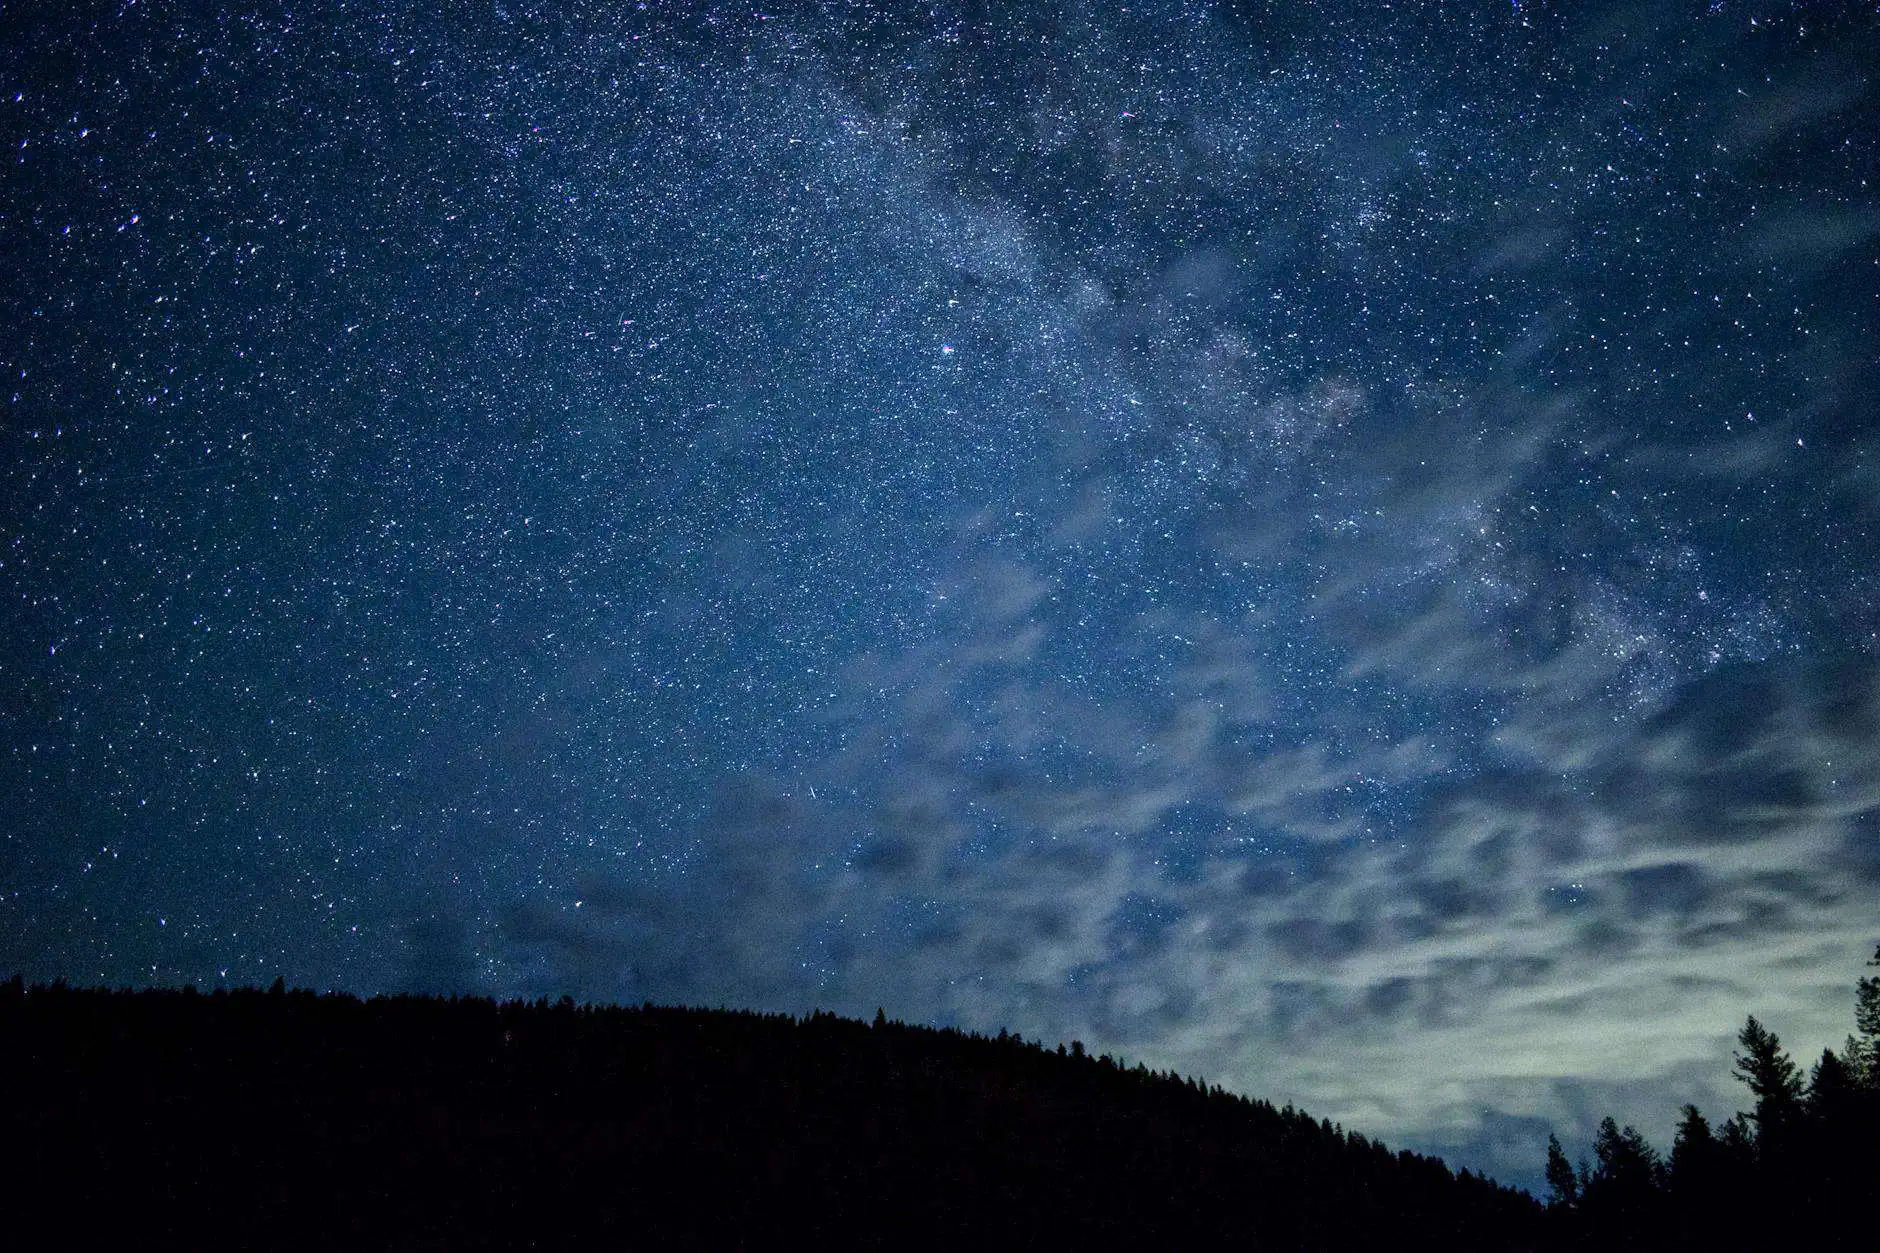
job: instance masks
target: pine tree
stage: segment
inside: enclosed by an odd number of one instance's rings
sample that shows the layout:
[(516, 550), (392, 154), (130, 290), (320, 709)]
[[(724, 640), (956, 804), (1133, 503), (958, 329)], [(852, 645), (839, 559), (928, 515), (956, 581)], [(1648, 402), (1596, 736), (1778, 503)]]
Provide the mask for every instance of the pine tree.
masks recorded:
[(1660, 1165), (1657, 1153), (1633, 1126), (1619, 1127), (1611, 1116), (1602, 1120), (1595, 1138), (1594, 1148), (1597, 1164), (1593, 1177), (1596, 1185), (1608, 1187), (1629, 1197), (1649, 1191), (1659, 1183)]
[(1720, 1148), (1708, 1121), (1693, 1103), (1683, 1106), (1683, 1117), (1676, 1132), (1669, 1161), (1670, 1183), (1675, 1191), (1699, 1192), (1715, 1169)]
[(1807, 1108), (1810, 1116), (1819, 1122), (1831, 1123), (1839, 1121), (1849, 1112), (1855, 1099), (1856, 1083), (1848, 1065), (1830, 1049), (1824, 1049), (1822, 1056), (1812, 1068), (1807, 1096)]
[(1550, 1133), (1548, 1140), (1545, 1173), (1545, 1177), (1550, 1192), (1548, 1203), (1551, 1208), (1571, 1208), (1577, 1203), (1579, 1196), (1579, 1180), (1556, 1135)]
[(1600, 1124), (1594, 1140), (1595, 1167), (1582, 1181), (1579, 1209), (1594, 1235), (1638, 1241), (1653, 1222), (1659, 1208), (1663, 1172), (1657, 1153), (1633, 1126), (1620, 1127), (1612, 1117), (1606, 1117)]
[(1727, 1151), (1714, 1134), (1708, 1121), (1694, 1104), (1685, 1104), (1670, 1154), (1667, 1184), (1672, 1218), (1688, 1245), (1701, 1244), (1703, 1235), (1715, 1231), (1719, 1214), (1723, 1210), (1729, 1166)]
[[(1855, 1013), (1856, 1034), (1849, 1037), (1844, 1054), (1853, 1078), (1859, 1085), (1870, 1090), (1880, 1090), (1880, 977), (1864, 977), (1857, 980)], [(1880, 947), (1877, 947), (1873, 959), (1866, 964), (1870, 967), (1880, 967)]]
[(1756, 1106), (1750, 1117), (1756, 1126), (1756, 1138), (1759, 1154), (1773, 1150), (1795, 1124), (1802, 1107), (1803, 1086), (1799, 1069), (1783, 1049), (1778, 1036), (1750, 1015), (1738, 1036), (1741, 1052), (1736, 1055), (1733, 1069), (1737, 1078), (1746, 1084), (1756, 1099)]

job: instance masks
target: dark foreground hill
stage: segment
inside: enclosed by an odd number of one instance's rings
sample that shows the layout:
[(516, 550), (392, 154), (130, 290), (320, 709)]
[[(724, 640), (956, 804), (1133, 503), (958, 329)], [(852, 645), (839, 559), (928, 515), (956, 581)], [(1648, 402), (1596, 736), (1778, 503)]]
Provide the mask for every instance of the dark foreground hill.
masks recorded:
[(404, 997), (372, 1000), (284, 991), (118, 993), (20, 986), (0, 984), (0, 1123), (6, 1159), (0, 1244), (21, 1248), (95, 1246), (395, 1248), (933, 1246), (1517, 1249), (1531, 1246), (1540, 1215), (1532, 1198), (1286, 1110), (1194, 1082), (1022, 1041), (831, 1017)]

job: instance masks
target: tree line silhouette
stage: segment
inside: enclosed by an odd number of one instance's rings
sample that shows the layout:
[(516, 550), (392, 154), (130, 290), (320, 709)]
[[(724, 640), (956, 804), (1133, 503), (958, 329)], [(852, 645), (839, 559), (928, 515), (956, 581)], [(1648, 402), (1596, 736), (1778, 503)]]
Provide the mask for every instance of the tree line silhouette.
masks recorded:
[[(1593, 1142), (1593, 1159), (1571, 1163), (1556, 1137), (1548, 1137), (1546, 1172), (1551, 1238), (1566, 1247), (1732, 1250), (1867, 1249), (1874, 1247), (1874, 1215), (1880, 1211), (1880, 977), (1862, 977), (1856, 984), (1853, 1030), (1839, 1053), (1827, 1048), (1805, 1076), (1774, 1033), (1751, 1014), (1738, 1034), (1733, 1071), (1754, 1101), (1717, 1127), (1694, 1105), (1684, 1105), (1670, 1153), (1662, 1157), (1635, 1128), (1604, 1118)], [(1880, 968), (1880, 948), (1867, 965)]]
[(1218, 1086), (1060, 1045), (834, 1016), (400, 996), (366, 999), (285, 989), (105, 991), (21, 984), (0, 984), (0, 1123), (13, 1165), (0, 1169), (0, 1242), (12, 1247), (539, 1248), (595, 1243), (632, 1247), (1068, 1245), (1301, 1249), (1538, 1247), (1544, 1214), (1532, 1196), (1287, 1108), (1230, 1094)]
[(1608, 1117), (1577, 1166), (1550, 1136), (1545, 1209), (1528, 1194), (1273, 1103), (1068, 1045), (833, 1016), (411, 996), (369, 998), (286, 989), (109, 991), (26, 985), (0, 982), (0, 1163), (0, 1241), (8, 1247), (551, 1248), (585, 1244), (710, 1247), (822, 1243), (869, 1247), (1124, 1245), (1322, 1250), (1370, 1247), (1479, 1250), (1869, 1248), (1880, 1184), (1880, 976), (1858, 980), (1853, 1033), (1804, 1072), (1753, 1015), (1739, 1032), (1735, 1068), (1753, 1103), (1718, 1126), (1688, 1105), (1668, 1156)]

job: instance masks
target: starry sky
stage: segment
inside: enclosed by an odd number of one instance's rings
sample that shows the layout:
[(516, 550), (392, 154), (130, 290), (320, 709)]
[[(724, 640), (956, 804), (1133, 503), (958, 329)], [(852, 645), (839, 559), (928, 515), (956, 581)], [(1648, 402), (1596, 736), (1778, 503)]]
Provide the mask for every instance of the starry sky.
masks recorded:
[(92, 984), (261, 983), (832, 1010), (1060, 1039), (1194, 1074), (1525, 1182), (1551, 1128), (1573, 1147), (1609, 1112), (1666, 1144), (1681, 1101), (1728, 1114), (1733, 1030), (1754, 1011), (1806, 1056), (1851, 1030), (1851, 986), (1880, 929), (1880, 15), (1858, 3), (812, 4), (152, 4), (0, 6), (0, 968)]

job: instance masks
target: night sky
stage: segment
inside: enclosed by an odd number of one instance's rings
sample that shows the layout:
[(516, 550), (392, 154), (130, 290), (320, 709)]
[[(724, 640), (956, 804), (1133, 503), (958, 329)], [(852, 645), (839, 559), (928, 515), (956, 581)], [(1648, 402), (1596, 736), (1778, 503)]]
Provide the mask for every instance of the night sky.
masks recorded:
[(1880, 936), (1880, 24), (1872, 3), (896, 5), (180, 5), (0, 6), (0, 970), (90, 984), (289, 984), (835, 1011), (1087, 1042), (1526, 1182), (1552, 1128), (1576, 1151), (1607, 1112), (1666, 1146), (1681, 1101), (1727, 1116), (1734, 1030), (1754, 1011), (1807, 1060), (1851, 1029), (1852, 982)]

